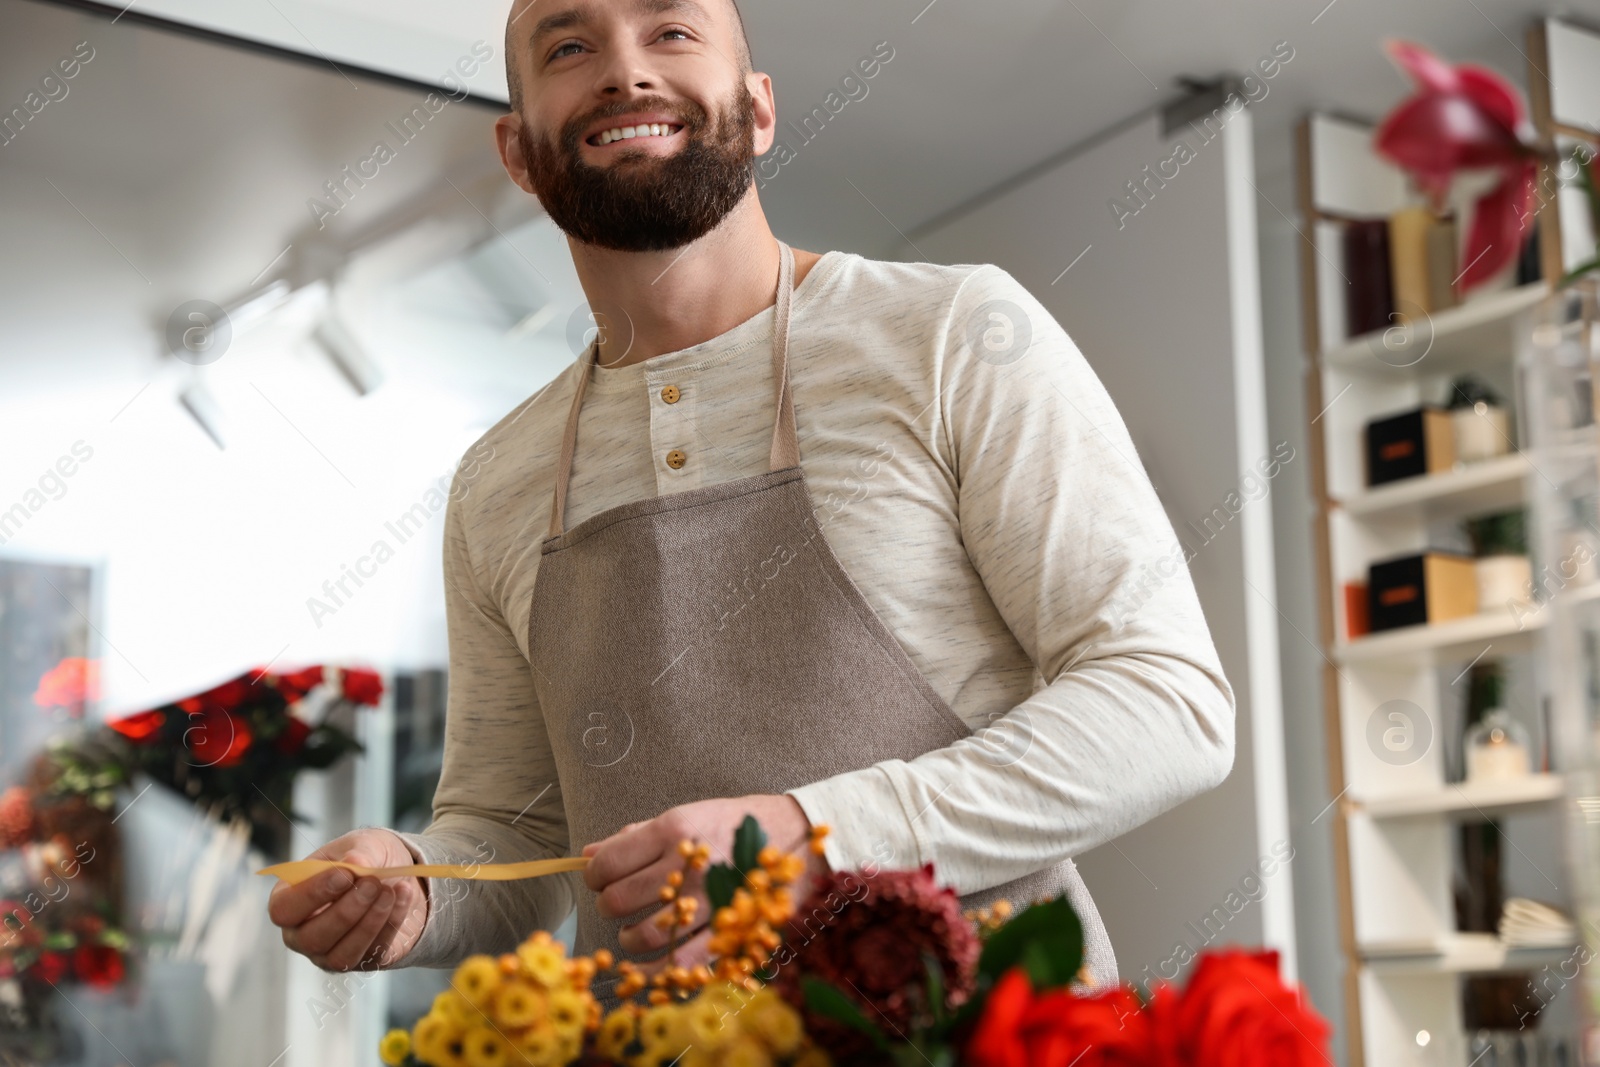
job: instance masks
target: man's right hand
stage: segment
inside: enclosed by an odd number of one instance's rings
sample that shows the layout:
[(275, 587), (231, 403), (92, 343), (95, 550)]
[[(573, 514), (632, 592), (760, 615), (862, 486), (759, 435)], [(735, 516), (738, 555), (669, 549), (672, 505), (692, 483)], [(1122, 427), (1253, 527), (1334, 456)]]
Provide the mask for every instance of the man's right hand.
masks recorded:
[[(403, 958), (418, 941), (426, 922), (429, 904), (423, 879), (404, 875), (383, 879), (355, 876), (350, 871), (333, 868), (293, 885), (280, 881), (269, 894), (269, 919), (281, 928), (284, 944), (324, 969), (334, 971), (383, 969)], [(345, 834), (309, 854), (306, 859), (327, 859), (376, 868), (413, 865), (415, 859), (403, 841), (390, 830), (365, 828)]]

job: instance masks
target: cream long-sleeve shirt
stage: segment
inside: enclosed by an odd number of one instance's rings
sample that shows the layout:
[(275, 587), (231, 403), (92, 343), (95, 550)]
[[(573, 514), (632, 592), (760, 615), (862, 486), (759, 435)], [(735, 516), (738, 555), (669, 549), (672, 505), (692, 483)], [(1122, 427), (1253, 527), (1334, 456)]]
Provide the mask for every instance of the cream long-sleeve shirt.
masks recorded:
[[(832, 250), (817, 262), (794, 293), (789, 359), (802, 462), (823, 533), (842, 565), (930, 683), (975, 734), (909, 761), (890, 760), (790, 790), (812, 822), (831, 826), (825, 854), (833, 868), (934, 864), (939, 879), (961, 894), (1001, 883), (1084, 852), (1219, 784), (1233, 765), (1235, 707), (1178, 541), (1111, 398), (1068, 334), (1012, 275), (997, 266), (882, 262)], [(428, 828), (402, 836), (420, 862), (487, 863), (576, 854), (586, 842), (569, 841), (560, 787), (528, 658), (528, 618), (577, 362), (488, 430), (462, 461), (447, 509), (444, 554), (450, 667), (444, 762)], [(764, 472), (774, 417), (770, 307), (719, 337), (627, 367), (596, 367), (582, 407), (566, 517), (568, 528), (613, 505)], [(559, 926), (584, 888), (575, 874), (509, 882), (429, 879), (430, 913), (420, 941), (398, 965), (449, 966), (472, 952), (504, 952), (536, 929)], [(678, 470), (663, 459), (674, 448), (688, 455)], [(794, 708), (796, 714), (828, 717), (831, 708)]]

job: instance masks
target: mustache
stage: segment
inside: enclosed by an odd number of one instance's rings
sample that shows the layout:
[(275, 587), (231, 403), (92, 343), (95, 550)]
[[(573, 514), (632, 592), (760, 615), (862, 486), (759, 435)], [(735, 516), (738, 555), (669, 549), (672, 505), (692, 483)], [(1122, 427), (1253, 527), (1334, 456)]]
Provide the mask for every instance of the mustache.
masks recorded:
[(699, 132), (709, 123), (709, 114), (700, 106), (688, 101), (675, 103), (663, 97), (648, 97), (641, 100), (607, 105), (568, 123), (562, 132), (561, 143), (569, 148), (575, 148), (582, 139), (585, 131), (602, 121), (641, 111), (657, 111), (669, 113), (690, 132)]

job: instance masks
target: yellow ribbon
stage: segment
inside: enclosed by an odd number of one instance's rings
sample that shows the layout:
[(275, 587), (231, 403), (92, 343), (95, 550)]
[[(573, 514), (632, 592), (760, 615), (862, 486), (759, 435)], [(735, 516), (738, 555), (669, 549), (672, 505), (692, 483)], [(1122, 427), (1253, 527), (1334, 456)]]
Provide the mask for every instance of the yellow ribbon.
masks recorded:
[(367, 867), (341, 861), (307, 859), (276, 864), (260, 869), (257, 874), (274, 876), (292, 885), (332, 868), (341, 868), (351, 871), (354, 875), (384, 878), (400, 876), (453, 877), (498, 881), (523, 879), (582, 869), (588, 865), (590, 857), (565, 857), (561, 858), (499, 864), (418, 864), (377, 868)]

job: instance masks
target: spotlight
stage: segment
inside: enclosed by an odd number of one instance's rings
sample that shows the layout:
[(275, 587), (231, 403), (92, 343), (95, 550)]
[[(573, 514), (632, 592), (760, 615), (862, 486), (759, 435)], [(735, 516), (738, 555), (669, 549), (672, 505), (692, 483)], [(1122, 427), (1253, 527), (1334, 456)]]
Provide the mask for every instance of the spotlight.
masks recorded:
[(330, 317), (323, 320), (312, 334), (312, 340), (323, 350), (334, 365), (360, 396), (366, 396), (383, 382), (382, 372), (361, 344), (336, 318)]

